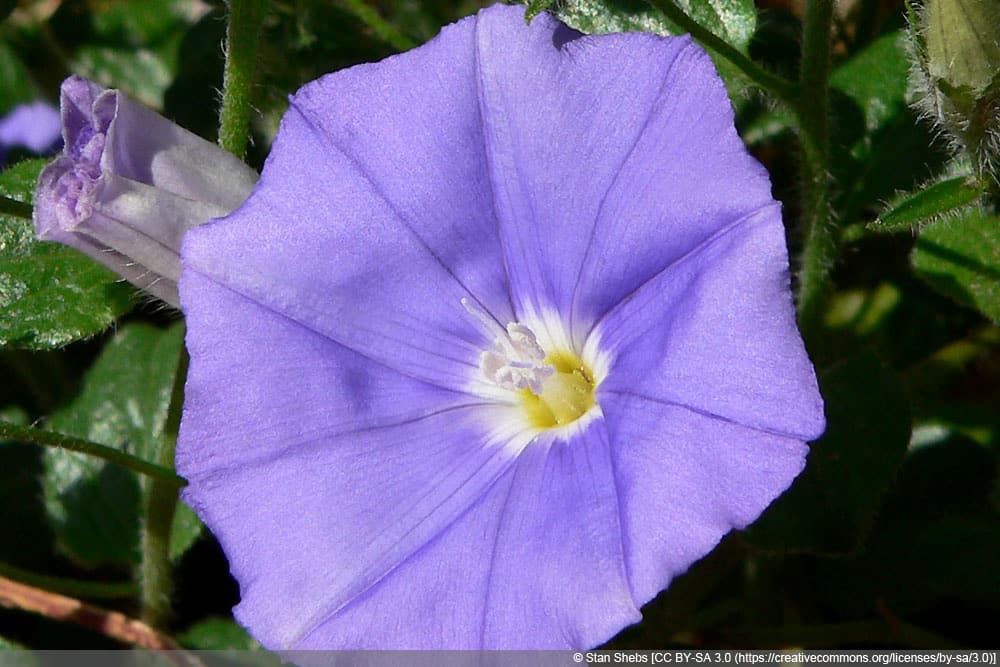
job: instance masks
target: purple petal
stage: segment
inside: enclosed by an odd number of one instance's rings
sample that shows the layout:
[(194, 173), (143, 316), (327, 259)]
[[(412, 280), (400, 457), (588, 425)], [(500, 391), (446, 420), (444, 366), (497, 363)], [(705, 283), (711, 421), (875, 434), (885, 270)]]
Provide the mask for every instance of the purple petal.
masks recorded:
[[(497, 408), (470, 403), (469, 397), (426, 385), (386, 369), (192, 272), (183, 278), (184, 307), (191, 323), (187, 340), (192, 359), (177, 457), (177, 470), (190, 481), (184, 496), (223, 544), (242, 591), (238, 617), (267, 647), (291, 648), (433, 538), (478, 499), (517, 455), (509, 436), (495, 429)], [(233, 391), (233, 377), (239, 377), (239, 391)], [(218, 345), (219, 335), (226, 335), (227, 344)]]
[(477, 32), (482, 104), (497, 208), (518, 314), (555, 308), (570, 325), (578, 344), (595, 321), (634, 288), (725, 225), (772, 202), (766, 171), (747, 154), (733, 127), (733, 116), (726, 92), (707, 55), (688, 39), (665, 39), (643, 33), (580, 37), (544, 13), (525, 30), (519, 10), (498, 6), (482, 12)]
[(104, 144), (104, 135), (111, 120), (107, 113), (98, 118), (94, 113), (94, 103), (107, 90), (93, 82), (74, 75), (64, 81), (61, 87), (60, 104), (62, 120), (65, 153), (68, 158), (98, 165)]
[(486, 493), (481, 501), (439, 536), (355, 602), (310, 635), (300, 648), (405, 648), (528, 649), (585, 648), (599, 644), (639, 617), (625, 575), (615, 482), (605, 428), (599, 420), (569, 441), (535, 442), (520, 455), (515, 466)]
[(375, 197), (384, 200), (398, 219), (443, 266), (503, 323), (513, 320), (505, 269), (499, 255), (500, 246), (485, 155), (482, 123), (479, 113), (475, 64), (473, 59), (476, 17), (443, 28), (440, 36), (423, 47), (397, 57), (336, 72), (303, 87), (291, 103), (315, 128), (326, 148), (348, 164), (351, 179), (368, 181)]
[(213, 205), (227, 212), (242, 204), (258, 180), (258, 174), (238, 158), (117, 91), (106, 91), (94, 102), (93, 114), (97, 120), (111, 115), (112, 119), (106, 126), (106, 142), (100, 165), (104, 171), (149, 185), (184, 198)]
[(600, 321), (588, 345), (596, 344), (612, 357), (610, 373), (598, 391), (637, 394), (756, 428), (811, 441), (824, 431), (823, 407), (812, 366), (797, 331), (789, 286), (788, 263), (779, 209), (776, 205), (733, 224), (659, 273)]
[(60, 136), (60, 120), (58, 111), (47, 102), (38, 101), (28, 104), (23, 104), (16, 107), (0, 120), (0, 150), (6, 147), (23, 147), (35, 153), (42, 154), (53, 148)]
[[(489, 343), (478, 322), (462, 305), (463, 298), (482, 302), (492, 313), (510, 312), (507, 305), (470, 292), (462, 281), (494, 284), (489, 293), (503, 292), (502, 263), (489, 243), (466, 257), (461, 240), (448, 253), (458, 264), (450, 266), (420, 234), (434, 230), (438, 214), (410, 220), (360, 168), (356, 160), (342, 152), (315, 119), (309, 95), (304, 95), (303, 108), (295, 97), (261, 177), (261, 183), (245, 205), (226, 218), (191, 231), (186, 237), (182, 255), (186, 270), (202, 274), (386, 366), (445, 387), (465, 390), (479, 378), (478, 356)], [(409, 130), (429, 141), (432, 134), (460, 146), (467, 128), (435, 124)], [(472, 225), (482, 213), (458, 200), (456, 208), (442, 211)], [(452, 48), (450, 37), (460, 40), (472, 24), (465, 20), (433, 42)], [(441, 64), (442, 76), (451, 69)]]
[(781, 494), (802, 470), (808, 448), (799, 440), (755, 430), (679, 407), (665, 405), (626, 394), (608, 393), (601, 399), (613, 445), (612, 449), (621, 505), (629, 578), (637, 604), (644, 604), (709, 551), (733, 528), (742, 529), (752, 522), (774, 498)]

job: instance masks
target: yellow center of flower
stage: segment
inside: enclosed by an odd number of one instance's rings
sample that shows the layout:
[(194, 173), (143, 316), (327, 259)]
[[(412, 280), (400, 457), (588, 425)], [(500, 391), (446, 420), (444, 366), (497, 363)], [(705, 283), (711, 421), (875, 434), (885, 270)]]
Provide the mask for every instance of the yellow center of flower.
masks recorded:
[(522, 322), (509, 322), (504, 328), (469, 300), (462, 299), (463, 306), (481, 322), (485, 331), (497, 334), (491, 346), (481, 353), (479, 361), (480, 372), (484, 378), (499, 388), (513, 393), (523, 410), (527, 423), (530, 427), (542, 430), (561, 427), (572, 423), (584, 416), (595, 404), (595, 390), (597, 383), (594, 372), (577, 353), (564, 348), (557, 348), (548, 352), (541, 346), (533, 330)]
[(594, 395), (595, 383), (593, 374), (575, 353), (566, 351), (556, 351), (545, 357), (544, 362), (556, 370), (541, 381), (541, 391), (537, 393), (530, 388), (519, 389), (518, 393), (531, 425), (541, 429), (553, 428), (570, 424), (585, 414), (595, 404)]

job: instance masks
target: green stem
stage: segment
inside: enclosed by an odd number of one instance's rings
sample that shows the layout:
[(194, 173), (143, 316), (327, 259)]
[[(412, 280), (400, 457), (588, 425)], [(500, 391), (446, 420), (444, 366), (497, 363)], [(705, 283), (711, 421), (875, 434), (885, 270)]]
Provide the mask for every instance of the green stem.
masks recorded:
[(0, 214), (10, 215), (26, 219), (31, 220), (33, 216), (33, 207), (29, 204), (1, 195), (0, 196)]
[(221, 147), (242, 159), (246, 151), (248, 141), (253, 79), (256, 65), (258, 39), (266, 8), (266, 0), (229, 0), (229, 12), (226, 43), (226, 60), (224, 72), (222, 102), (218, 142)]
[[(154, 627), (163, 627), (169, 619), (171, 608), (172, 584), (172, 567), (170, 555), (171, 534), (177, 505), (179, 488), (154, 478), (149, 487), (145, 521), (141, 544), (142, 557), (139, 575), (141, 587), (142, 620)], [(159, 462), (164, 467), (173, 467), (179, 425), (189, 358), (187, 351), (182, 349), (178, 362), (168, 415), (163, 434), (164, 441)]]
[(341, 4), (352, 14), (370, 28), (381, 39), (399, 51), (408, 50), (416, 46), (415, 42), (398, 30), (381, 16), (377, 11), (362, 0), (341, 0)]
[(23, 427), (0, 420), (0, 439), (9, 440), (62, 449), (86, 454), (129, 469), (157, 480), (176, 489), (185, 485), (186, 481), (167, 468), (144, 460), (113, 448), (70, 436), (31, 427)]
[(794, 104), (798, 96), (798, 89), (795, 83), (762, 68), (746, 56), (693, 19), (672, 0), (647, 0), (654, 8), (660, 11), (683, 30), (689, 33), (705, 47), (729, 61), (761, 88), (770, 92), (783, 101)]
[(0, 575), (27, 585), (34, 586), (72, 597), (113, 599), (134, 597), (140, 591), (134, 583), (112, 583), (80, 580), (46, 575), (31, 572), (6, 563), (0, 562)]
[(802, 149), (802, 213), (805, 236), (798, 279), (798, 304), (800, 324), (808, 341), (819, 327), (828, 286), (829, 273), (835, 256), (836, 242), (831, 217), (828, 165), (830, 148), (829, 127), (829, 90), (831, 27), (833, 11), (833, 0), (808, 0), (805, 12), (800, 80), (801, 95), (796, 106), (800, 122), (800, 138)]

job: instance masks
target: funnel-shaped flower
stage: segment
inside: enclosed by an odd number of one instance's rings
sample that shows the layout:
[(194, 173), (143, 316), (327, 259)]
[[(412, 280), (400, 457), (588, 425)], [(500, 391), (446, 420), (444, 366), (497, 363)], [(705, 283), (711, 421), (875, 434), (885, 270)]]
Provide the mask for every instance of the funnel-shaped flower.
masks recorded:
[(446, 28), (430, 43), (406, 54), (333, 74), (307, 85), (293, 97), (260, 182), (248, 201), (230, 216), (189, 232), (184, 244), (181, 294), (192, 361), (177, 455), (178, 470), (190, 481), (184, 496), (219, 538), (242, 590), (236, 615), (264, 645), (276, 648), (556, 648), (595, 646), (640, 617), (638, 609), (731, 531), (751, 523), (803, 468), (807, 441), (823, 431), (822, 401), (794, 320), (782, 223), (764, 169), (748, 155), (734, 129), (730, 103), (707, 55), (689, 40), (635, 34), (583, 37), (544, 14), (526, 26), (522, 7), (496, 6)]
[(234, 156), (114, 90), (108, 90), (74, 75), (62, 83), (61, 101), (64, 153), (40, 173), (35, 200), (35, 226), (38, 239), (61, 242), (84, 252), (138, 286), (172, 305), (178, 305), (176, 284), (180, 273), (180, 242), (187, 229), (229, 212), (243, 202), (256, 183), (257, 173)]
[(18, 105), (0, 120), (0, 164), (4, 159), (4, 151), (8, 148), (23, 148), (37, 154), (42, 154), (54, 149), (60, 137), (60, 120), (58, 111), (48, 103), (40, 101)]

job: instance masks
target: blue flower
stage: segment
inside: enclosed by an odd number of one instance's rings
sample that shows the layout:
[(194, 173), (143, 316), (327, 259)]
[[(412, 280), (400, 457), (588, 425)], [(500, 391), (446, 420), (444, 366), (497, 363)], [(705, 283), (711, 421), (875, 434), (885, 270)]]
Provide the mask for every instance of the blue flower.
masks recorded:
[(522, 8), (497, 5), (444, 29), (437, 39), (409, 53), (328, 75), (295, 94), (259, 183), (246, 203), (227, 217), (189, 231), (182, 250), (181, 305), (187, 316), (191, 365), (177, 455), (177, 468), (190, 482), (184, 495), (219, 539), (242, 591), (236, 617), (270, 648), (554, 648), (595, 646), (640, 618), (639, 608), (734, 529), (748, 525), (802, 471), (809, 441), (824, 431), (822, 400), (794, 320), (781, 215), (764, 169), (748, 155), (736, 132), (727, 95), (706, 54), (689, 40), (635, 34), (583, 37), (544, 14), (526, 26)]

